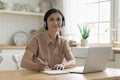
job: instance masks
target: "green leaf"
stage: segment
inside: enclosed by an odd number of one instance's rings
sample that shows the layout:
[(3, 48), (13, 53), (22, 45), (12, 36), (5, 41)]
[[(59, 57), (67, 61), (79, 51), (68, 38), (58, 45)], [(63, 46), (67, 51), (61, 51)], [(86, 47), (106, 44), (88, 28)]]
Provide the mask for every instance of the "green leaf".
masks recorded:
[(84, 27), (82, 29), (78, 23), (78, 27), (81, 35), (83, 39), (87, 39), (89, 36), (90, 30), (91, 29), (86, 26), (82, 26)]

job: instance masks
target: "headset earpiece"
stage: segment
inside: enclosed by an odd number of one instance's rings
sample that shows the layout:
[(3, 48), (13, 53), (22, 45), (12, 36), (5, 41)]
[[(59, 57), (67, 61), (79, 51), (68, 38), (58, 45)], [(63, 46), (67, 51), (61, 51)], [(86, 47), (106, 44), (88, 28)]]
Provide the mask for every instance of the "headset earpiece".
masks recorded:
[(46, 27), (46, 22), (44, 20), (44, 27)]

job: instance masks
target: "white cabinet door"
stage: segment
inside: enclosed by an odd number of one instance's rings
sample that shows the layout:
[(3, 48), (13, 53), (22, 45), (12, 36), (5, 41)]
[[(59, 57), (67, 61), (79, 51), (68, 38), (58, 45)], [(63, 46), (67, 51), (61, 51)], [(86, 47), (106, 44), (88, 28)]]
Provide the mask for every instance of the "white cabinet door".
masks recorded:
[(3, 59), (1, 63), (0, 64), (0, 70), (17, 70), (16, 64), (13, 59), (12, 56), (14, 53), (1, 53), (0, 56), (2, 56)]
[[(3, 70), (17, 70), (22, 69), (20, 66), (21, 61), (22, 57), (18, 55), (23, 55), (25, 51), (26, 50), (1, 50), (0, 55), (3, 59), (2, 60), (0, 64), (0, 68), (1, 72)], [(16, 56), (18, 57), (15, 57)]]

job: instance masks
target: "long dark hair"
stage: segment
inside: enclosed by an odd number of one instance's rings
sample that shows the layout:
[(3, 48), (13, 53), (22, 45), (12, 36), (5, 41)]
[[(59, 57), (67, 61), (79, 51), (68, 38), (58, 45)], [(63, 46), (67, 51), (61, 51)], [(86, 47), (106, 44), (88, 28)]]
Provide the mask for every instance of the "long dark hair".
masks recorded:
[(45, 14), (44, 19), (44, 27), (47, 31), (48, 30), (47, 21), (48, 17), (52, 14), (58, 12), (62, 17), (62, 27), (65, 26), (65, 19), (61, 11), (57, 9), (53, 8), (49, 9)]

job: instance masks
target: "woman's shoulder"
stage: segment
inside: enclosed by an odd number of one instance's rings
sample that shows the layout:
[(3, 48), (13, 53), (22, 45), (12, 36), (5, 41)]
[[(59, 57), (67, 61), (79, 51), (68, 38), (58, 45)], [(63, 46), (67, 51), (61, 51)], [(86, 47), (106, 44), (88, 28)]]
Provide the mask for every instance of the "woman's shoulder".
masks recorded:
[(60, 41), (65, 42), (67, 42), (67, 38), (66, 40), (63, 36), (61, 36), (59, 37)]
[(44, 38), (46, 34), (46, 32), (40, 32), (42, 33), (37, 33), (33, 38), (37, 39), (38, 38)]

